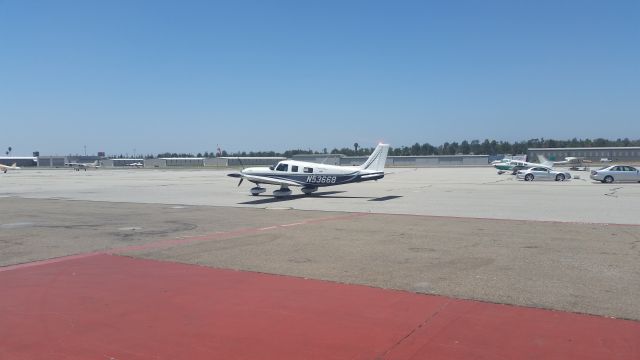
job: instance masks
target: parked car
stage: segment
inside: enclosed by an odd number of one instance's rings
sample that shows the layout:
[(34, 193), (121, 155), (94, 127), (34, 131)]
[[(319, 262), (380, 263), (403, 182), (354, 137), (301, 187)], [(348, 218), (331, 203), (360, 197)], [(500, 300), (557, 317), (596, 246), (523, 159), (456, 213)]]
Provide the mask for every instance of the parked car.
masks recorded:
[(525, 170), (521, 170), (517, 173), (516, 177), (519, 179), (524, 179), (525, 181), (542, 180), (549, 180), (562, 181), (567, 180), (571, 178), (570, 172), (556, 171), (551, 168), (543, 167), (534, 167)]
[(590, 178), (593, 180), (601, 181), (602, 183), (606, 183), (630, 181), (634, 181), (640, 182), (640, 170), (634, 167), (625, 165), (613, 165), (611, 166), (604, 167), (598, 170), (591, 171)]

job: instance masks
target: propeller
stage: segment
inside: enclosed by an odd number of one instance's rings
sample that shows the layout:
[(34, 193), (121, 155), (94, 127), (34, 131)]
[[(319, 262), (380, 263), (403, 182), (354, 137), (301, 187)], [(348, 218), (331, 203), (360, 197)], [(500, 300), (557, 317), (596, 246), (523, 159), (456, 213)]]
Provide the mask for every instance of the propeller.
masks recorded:
[(240, 186), (244, 179), (240, 173), (230, 173), (232, 174), (227, 174), (227, 176), (236, 178), (240, 178), (240, 180), (238, 184), (238, 186)]

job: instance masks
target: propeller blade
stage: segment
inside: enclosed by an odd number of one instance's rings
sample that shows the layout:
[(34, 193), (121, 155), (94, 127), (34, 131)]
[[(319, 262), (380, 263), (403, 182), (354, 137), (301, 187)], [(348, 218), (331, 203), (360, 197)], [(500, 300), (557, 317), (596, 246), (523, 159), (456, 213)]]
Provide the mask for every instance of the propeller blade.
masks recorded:
[(240, 180), (237, 186), (239, 187), (242, 183), (244, 179), (245, 178), (240, 178)]

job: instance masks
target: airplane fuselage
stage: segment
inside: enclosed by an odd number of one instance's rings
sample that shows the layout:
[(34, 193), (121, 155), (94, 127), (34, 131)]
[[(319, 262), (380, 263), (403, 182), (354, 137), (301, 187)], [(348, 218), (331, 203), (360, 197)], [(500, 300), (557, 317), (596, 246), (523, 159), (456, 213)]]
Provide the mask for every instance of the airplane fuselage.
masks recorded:
[(291, 194), (290, 186), (301, 187), (301, 191), (306, 194), (314, 192), (320, 187), (324, 187), (380, 179), (384, 178), (384, 168), (389, 148), (389, 144), (378, 144), (374, 151), (361, 166), (339, 166), (292, 160), (284, 160), (272, 167), (255, 167), (244, 169), (239, 173), (227, 174), (231, 177), (240, 178), (239, 187), (244, 179), (258, 185), (250, 190), (252, 195), (258, 195), (266, 190), (259, 186), (263, 184), (277, 185), (281, 188), (274, 191), (274, 196), (283, 197)]
[[(346, 184), (349, 183), (380, 179), (384, 177), (384, 171), (373, 171), (361, 170), (357, 167), (352, 167), (328, 165), (290, 160), (279, 162), (275, 167), (258, 167), (243, 169), (242, 174), (247, 176), (247, 180), (257, 183), (270, 183), (268, 180), (282, 181), (291, 182), (290, 186), (306, 186), (319, 187)], [(251, 177), (260, 178), (264, 178), (265, 182), (256, 181), (252, 180)]]

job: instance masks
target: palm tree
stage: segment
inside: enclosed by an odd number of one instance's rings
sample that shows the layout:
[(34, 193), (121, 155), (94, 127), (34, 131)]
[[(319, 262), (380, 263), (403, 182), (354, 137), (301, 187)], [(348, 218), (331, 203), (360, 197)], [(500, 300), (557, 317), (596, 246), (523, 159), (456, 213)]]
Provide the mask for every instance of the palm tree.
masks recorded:
[(358, 150), (359, 146), (360, 145), (356, 142), (355, 144), (354, 142), (354, 147), (356, 155), (357, 155)]

